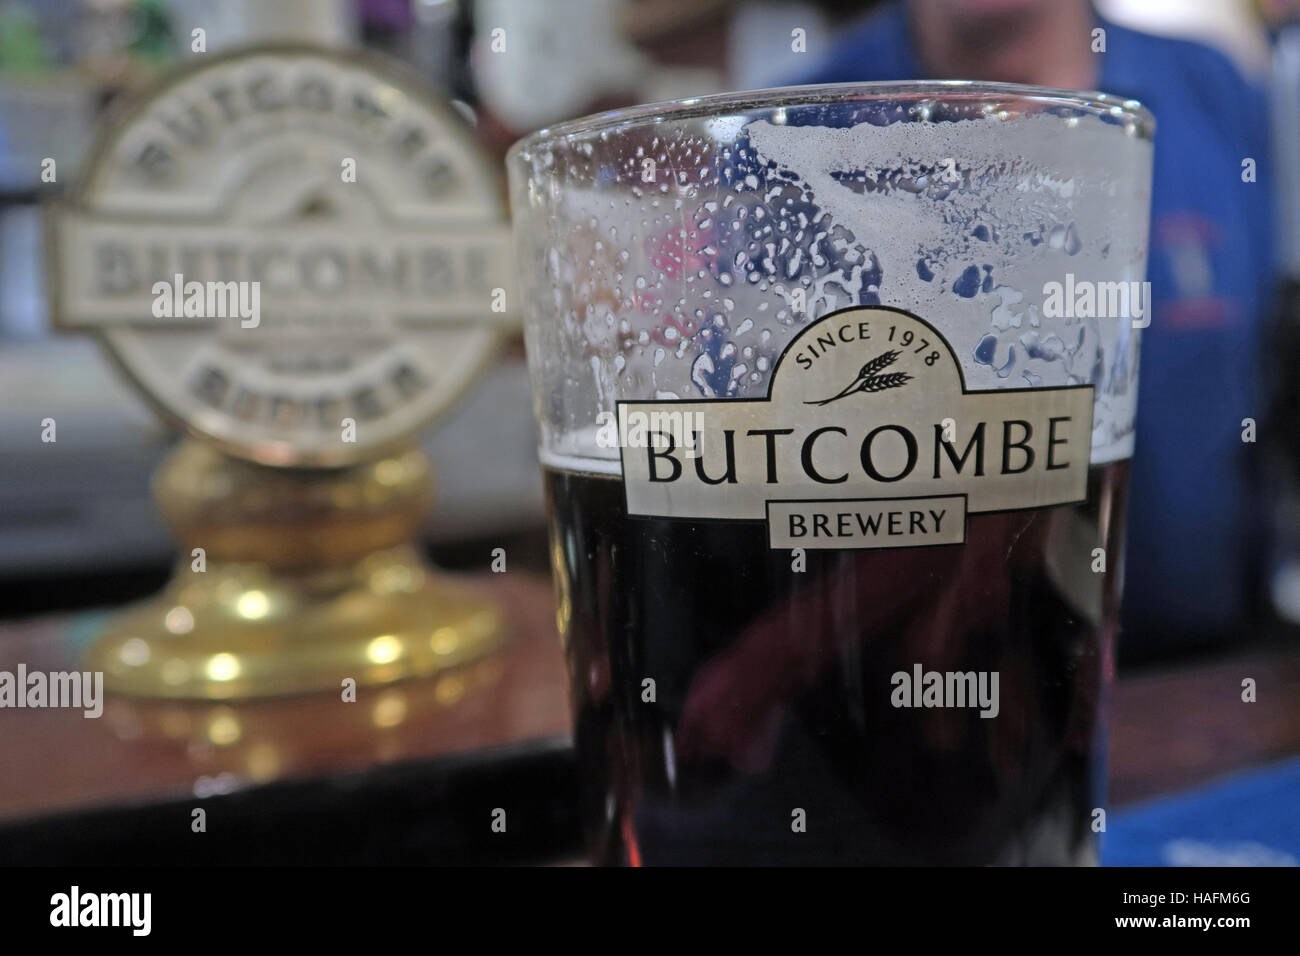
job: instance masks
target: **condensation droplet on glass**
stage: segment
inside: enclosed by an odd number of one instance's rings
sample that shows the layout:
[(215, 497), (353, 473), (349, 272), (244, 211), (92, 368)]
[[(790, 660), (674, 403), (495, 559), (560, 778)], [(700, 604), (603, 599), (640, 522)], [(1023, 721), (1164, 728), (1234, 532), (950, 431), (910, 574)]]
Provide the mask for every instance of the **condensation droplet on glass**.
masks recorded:
[(1063, 243), (1064, 250), (1067, 254), (1072, 256), (1077, 254), (1082, 249), (1082, 244), (1077, 231), (1076, 224), (1072, 221), (1067, 227)]
[(707, 376), (716, 371), (711, 354), (704, 352), (697, 356), (691, 367), (691, 380), (705, 396), (710, 398), (715, 397), (715, 390), (709, 385)]

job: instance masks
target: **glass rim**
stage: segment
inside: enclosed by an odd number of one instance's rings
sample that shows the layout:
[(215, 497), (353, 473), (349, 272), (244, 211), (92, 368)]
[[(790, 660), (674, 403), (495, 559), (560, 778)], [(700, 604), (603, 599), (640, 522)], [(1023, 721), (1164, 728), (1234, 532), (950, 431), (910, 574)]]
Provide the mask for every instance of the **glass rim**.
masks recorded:
[(643, 104), (596, 113), (547, 126), (518, 139), (507, 151), (506, 160), (511, 162), (521, 153), (549, 141), (556, 142), (584, 136), (718, 114), (796, 106), (896, 100), (903, 102), (932, 99), (967, 103), (976, 102), (998, 103), (1011, 99), (1076, 109), (1086, 114), (1133, 117), (1138, 135), (1151, 140), (1156, 124), (1155, 116), (1136, 99), (1100, 92), (1021, 84), (962, 80), (926, 80), (922, 81), (880, 81), (801, 85), (722, 93)]

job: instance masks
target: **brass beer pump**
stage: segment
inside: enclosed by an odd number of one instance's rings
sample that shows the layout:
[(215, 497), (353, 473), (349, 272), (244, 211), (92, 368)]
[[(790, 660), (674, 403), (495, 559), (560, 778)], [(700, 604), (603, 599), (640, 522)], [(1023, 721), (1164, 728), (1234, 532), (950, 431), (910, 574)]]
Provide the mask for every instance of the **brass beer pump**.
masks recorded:
[(86, 667), (103, 671), (109, 689), (133, 696), (220, 700), (335, 689), (349, 676), (361, 686), (430, 675), (464, 664), (501, 647), (504, 635), (503, 614), (490, 600), (442, 577), (423, 561), (412, 538), (433, 499), (428, 456), (414, 448), (340, 470), (283, 470), (241, 461), (188, 439), (172, 452), (154, 477), (155, 496), (182, 549), (173, 577), (161, 594), (116, 616), (88, 653)]
[[(433, 496), (430, 462), (413, 441), (418, 429), (453, 402), (494, 354), (511, 319), (490, 306), (508, 283), (508, 244), (499, 182), (457, 114), (403, 71), (375, 57), (284, 43), (203, 57), (106, 122), (75, 193), (50, 215), (51, 298), (59, 327), (93, 331), (147, 399), (186, 434), (153, 478), (155, 497), (182, 550), (164, 592), (115, 615), (88, 651), (85, 667), (103, 672), (109, 691), (140, 698), (204, 701), (262, 698), (433, 675), (493, 653), (505, 643), (505, 616), (489, 598), (434, 571), (420, 556), (414, 538)], [(167, 315), (157, 299), (172, 284), (211, 303), (213, 288), (256, 292), (261, 314)]]

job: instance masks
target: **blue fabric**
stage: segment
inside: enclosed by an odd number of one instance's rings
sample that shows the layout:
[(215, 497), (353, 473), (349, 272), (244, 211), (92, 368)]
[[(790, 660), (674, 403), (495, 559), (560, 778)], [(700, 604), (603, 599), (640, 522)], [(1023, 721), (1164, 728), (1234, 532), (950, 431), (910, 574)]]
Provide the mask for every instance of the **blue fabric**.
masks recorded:
[[(1242, 419), (1260, 417), (1259, 361), (1262, 320), (1271, 296), (1274, 267), (1266, 100), (1222, 54), (1200, 44), (1142, 34), (1099, 19), (1106, 32), (1106, 52), (1099, 55), (1099, 90), (1141, 100), (1157, 116), (1149, 277), (1152, 284), (1151, 324), (1142, 340), (1136, 449), (1132, 465), (1125, 598), (1126, 624), (1141, 630), (1223, 632), (1239, 626), (1253, 597), (1249, 581), (1257, 579), (1265, 512), (1251, 464), (1256, 445), (1242, 443)], [(917, 58), (905, 7), (895, 2), (848, 32), (816, 73), (797, 80), (811, 83), (932, 78)], [(1255, 159), (1257, 182), (1242, 182), (1242, 161)]]
[(1102, 863), (1109, 866), (1143, 866), (1300, 865), (1300, 757), (1272, 766), (1235, 775), (1220, 782), (1111, 814), (1102, 841)]

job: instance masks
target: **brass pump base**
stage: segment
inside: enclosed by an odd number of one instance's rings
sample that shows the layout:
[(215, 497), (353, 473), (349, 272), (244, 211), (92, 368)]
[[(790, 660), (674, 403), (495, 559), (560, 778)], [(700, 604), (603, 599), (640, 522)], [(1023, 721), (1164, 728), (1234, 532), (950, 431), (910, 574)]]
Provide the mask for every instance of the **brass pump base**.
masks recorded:
[(490, 654), (505, 645), (505, 616), (493, 602), (462, 584), (444, 578), (421, 560), (410, 540), (433, 497), (427, 456), (415, 449), (342, 470), (282, 470), (239, 461), (194, 441), (184, 441), (163, 463), (154, 477), (155, 496), (184, 549), (171, 580), (161, 594), (116, 615), (88, 651), (85, 667), (103, 672), (108, 691), (138, 697), (199, 700), (247, 699), (326, 690), (341, 692), (348, 677), (361, 686), (432, 675)]

